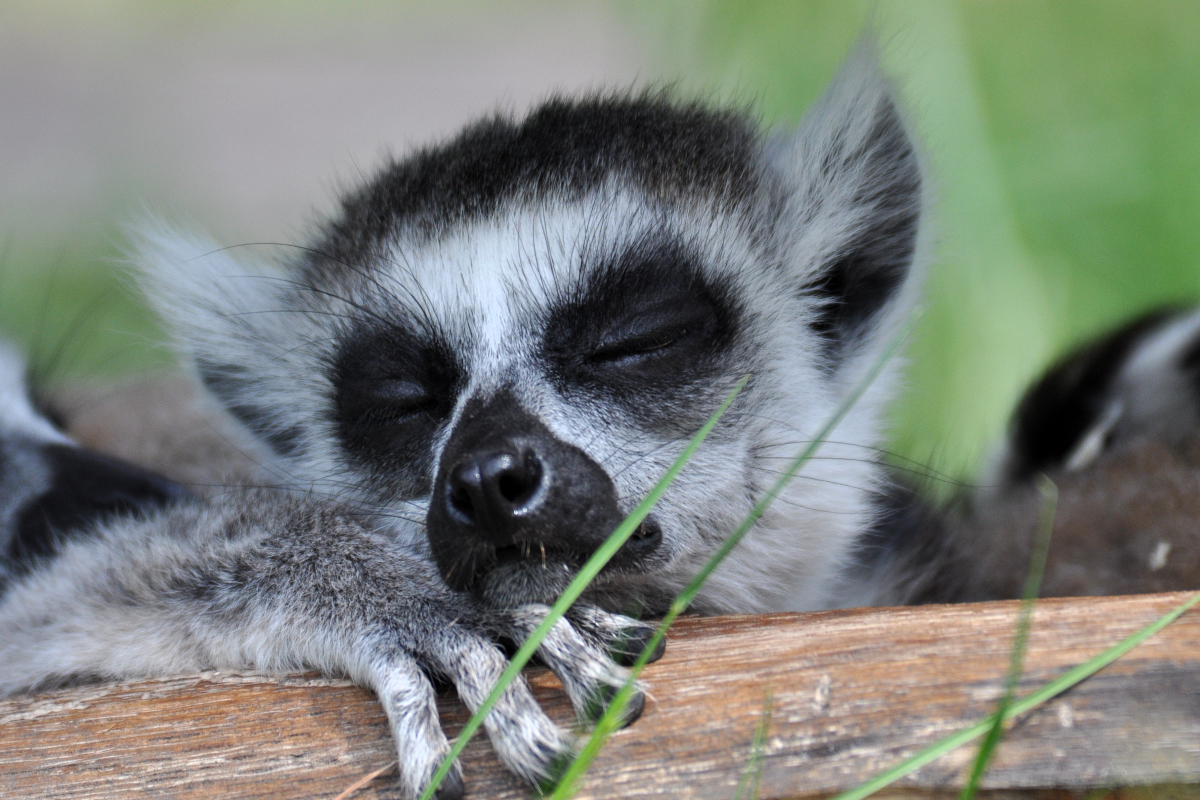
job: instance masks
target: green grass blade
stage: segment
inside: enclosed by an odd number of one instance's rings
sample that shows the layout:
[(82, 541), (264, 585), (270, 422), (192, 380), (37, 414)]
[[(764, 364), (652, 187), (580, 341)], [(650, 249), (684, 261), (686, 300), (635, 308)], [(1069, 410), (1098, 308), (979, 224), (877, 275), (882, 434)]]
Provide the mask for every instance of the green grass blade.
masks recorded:
[(763, 744), (769, 729), (773, 712), (773, 696), (768, 692), (764, 702), (764, 708), (755, 730), (751, 745), (750, 757), (737, 789), (735, 800), (757, 800), (761, 780), (763, 760)]
[(803, 464), (807, 462), (873, 382), (905, 341), (918, 320), (914, 317), (889, 343), (882, 353), (805, 448), (787, 467), (739, 525), (675, 599), (653, 635), (631, 668), (629, 678), (614, 697), (605, 713), (596, 724), (588, 741), (573, 762), (569, 764), (550, 800), (565, 800), (575, 793), (575, 787), (612, 733), (619, 728), (625, 707), (633, 693), (633, 683), (647, 664), (650, 655), (659, 646), (671, 624), (690, 604), (709, 577), (749, 531)]
[(430, 800), (459, 756), (502, 694), (529, 661), (548, 632), (578, 598), (600, 571), (625, 543), (651, 510), (744, 387), (748, 379), (748, 375), (741, 379), (714, 413), (696, 433), (668, 470), (646, 497), (616, 529), (596, 552), (584, 565), (543, 620), (517, 651), (490, 694), (457, 736), (455, 743), (434, 774), (429, 784), (421, 795), (421, 800)]
[(1056, 513), (1058, 494), (1056, 485), (1043, 474), (1039, 479), (1042, 503), (1035, 535), (1034, 550), (1022, 594), (1022, 598), (1004, 691), (994, 714), (994, 722), (982, 742), (970, 775), (960, 794), (960, 800), (973, 800), (983, 776), (1003, 736), (1005, 714), (1013, 699), (1022, 672), (1034, 607), (1041, 588)]
[[(1021, 715), (1071, 688), (1121, 657), (1173, 622), (1180, 616), (1200, 602), (1199, 592), (1179, 606), (1105, 651), (1074, 668), (1008, 707), (1001, 717), (1002, 721)], [(993, 714), (974, 725), (947, 737), (855, 788), (836, 796), (831, 800), (861, 800), (927, 764), (984, 734), (995, 724), (997, 715)]]

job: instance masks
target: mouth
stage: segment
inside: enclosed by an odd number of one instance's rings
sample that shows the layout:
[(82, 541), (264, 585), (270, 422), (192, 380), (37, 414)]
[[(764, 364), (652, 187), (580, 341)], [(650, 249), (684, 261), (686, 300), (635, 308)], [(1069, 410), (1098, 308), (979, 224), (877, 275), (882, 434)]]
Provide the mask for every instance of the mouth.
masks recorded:
[[(530, 603), (553, 604), (594, 553), (559, 551), (537, 544), (519, 543), (495, 548), (488, 558), (476, 560), (477, 566), (466, 588), (490, 604), (505, 607)], [(639, 572), (649, 568), (649, 558), (660, 548), (663, 538), (662, 528), (653, 520), (648, 518), (642, 522), (597, 576), (596, 583), (604, 583), (606, 576)]]
[[(501, 567), (516, 562), (531, 562), (545, 567), (552, 562), (563, 563), (576, 569), (582, 566), (593, 554), (549, 550), (543, 545), (527, 543), (521, 543), (499, 547), (494, 550), (494, 559), (491, 565), (482, 571)], [(639, 560), (654, 551), (661, 544), (662, 536), (661, 526), (651, 520), (644, 520), (634, 531), (623, 546), (605, 568), (609, 567), (619, 558), (621, 563), (632, 560)]]
[(661, 527), (653, 520), (649, 518), (640, 523), (621, 550), (634, 558), (643, 559), (656, 551), (661, 544), (663, 536)]

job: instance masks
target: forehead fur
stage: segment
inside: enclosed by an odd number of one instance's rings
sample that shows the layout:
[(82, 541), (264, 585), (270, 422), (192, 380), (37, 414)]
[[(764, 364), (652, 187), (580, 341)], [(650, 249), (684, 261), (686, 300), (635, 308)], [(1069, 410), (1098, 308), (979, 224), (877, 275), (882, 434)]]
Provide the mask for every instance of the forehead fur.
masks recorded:
[[(501, 369), (495, 357), (507, 362), (544, 335), (543, 327), (554, 309), (588, 300), (599, 303), (623, 276), (639, 273), (663, 279), (669, 271), (683, 282), (698, 281), (762, 298), (758, 305), (774, 306), (772, 300), (780, 297), (778, 282), (787, 277), (776, 252), (749, 233), (741, 216), (721, 214), (713, 201), (692, 198), (665, 209), (636, 192), (606, 184), (591, 194), (563, 203), (536, 203), (464, 225), (438, 239), (415, 244), (403, 238), (347, 269), (331, 290), (298, 288), (293, 296), (298, 305), (334, 311), (323, 321), (343, 331), (389, 327), (444, 341), (461, 356), (484, 357), (494, 375)], [(321, 341), (340, 341), (335, 335)]]
[(339, 215), (324, 228), (312, 268), (336, 271), (338, 264), (359, 264), (375, 255), (398, 231), (411, 241), (442, 238), (464, 224), (490, 216), (502, 204), (550, 198), (570, 199), (582, 196), (614, 177), (653, 198), (668, 201), (701, 193), (719, 201), (735, 202), (752, 189), (758, 142), (757, 125), (744, 111), (708, 108), (698, 102), (680, 103), (660, 90), (635, 94), (610, 94), (577, 99), (554, 97), (518, 121), (501, 113), (476, 122), (445, 143), (418, 151), (403, 160), (388, 163), (376, 178), (344, 200)]

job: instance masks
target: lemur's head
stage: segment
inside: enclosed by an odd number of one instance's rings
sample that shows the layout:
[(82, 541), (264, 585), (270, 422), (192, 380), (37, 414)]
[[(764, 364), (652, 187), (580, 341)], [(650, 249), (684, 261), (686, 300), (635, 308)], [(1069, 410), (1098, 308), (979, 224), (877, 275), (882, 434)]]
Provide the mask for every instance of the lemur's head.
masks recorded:
[[(746, 390), (596, 585), (609, 604), (658, 604), (677, 589), (735, 526), (789, 458), (811, 437), (877, 356), (910, 304), (922, 193), (919, 162), (869, 48), (861, 49), (796, 131), (764, 135), (744, 112), (679, 102), (657, 92), (549, 100), (518, 121), (500, 115), (475, 123), (448, 141), (396, 161), (344, 199), (340, 212), (278, 270), (243, 265), (234, 252), (167, 235), (151, 236), (142, 255), (152, 296), (176, 326), (206, 385), (276, 455), (280, 481), (344, 498), (431, 552), (448, 584), (505, 603), (548, 600), (642, 498), (739, 379), (751, 375)], [(867, 526), (881, 404), (890, 392), (886, 374), (843, 422), (824, 449), (706, 589), (705, 608), (745, 610), (820, 605), (856, 534)]]

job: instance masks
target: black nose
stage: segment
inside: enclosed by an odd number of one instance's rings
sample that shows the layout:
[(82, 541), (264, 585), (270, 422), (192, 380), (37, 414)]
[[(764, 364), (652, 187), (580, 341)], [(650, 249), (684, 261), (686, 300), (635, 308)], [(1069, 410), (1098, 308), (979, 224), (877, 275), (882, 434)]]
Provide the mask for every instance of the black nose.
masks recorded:
[(583, 450), (560, 439), (510, 395), (504, 392), (485, 400), (471, 401), (465, 406), (462, 419), (447, 442), (435, 480), (427, 520), (427, 536), (441, 575), (453, 589), (477, 589), (479, 578), (498, 565), (516, 559), (533, 559), (540, 565), (564, 564), (578, 566), (600, 546), (622, 519), (615, 487), (605, 470)]
[(506, 447), (468, 454), (450, 470), (445, 486), (448, 508), (461, 524), (474, 526), (482, 537), (495, 540), (494, 544), (501, 546), (511, 544), (513, 524), (517, 518), (534, 513), (541, 502), (544, 471), (542, 460), (533, 449), (519, 447), (509, 441)]

